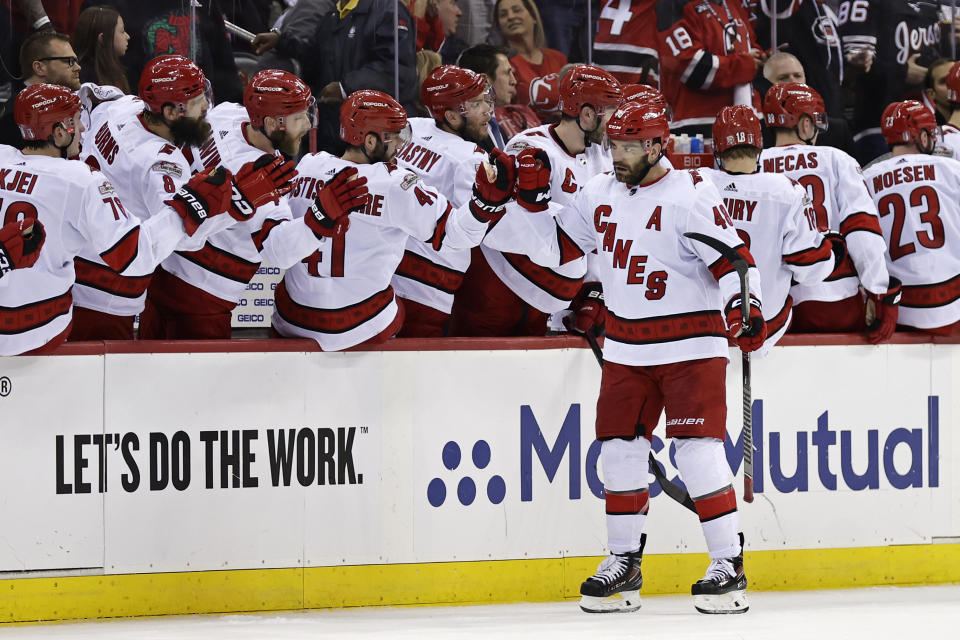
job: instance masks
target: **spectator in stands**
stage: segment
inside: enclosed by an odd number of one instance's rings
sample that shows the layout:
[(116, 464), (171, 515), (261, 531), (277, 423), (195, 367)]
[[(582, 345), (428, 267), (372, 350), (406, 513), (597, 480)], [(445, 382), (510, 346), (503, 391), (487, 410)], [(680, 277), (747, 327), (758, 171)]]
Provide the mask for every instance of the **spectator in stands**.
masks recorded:
[(935, 114), (938, 125), (943, 125), (951, 118), (952, 110), (947, 95), (946, 77), (953, 63), (949, 58), (938, 58), (929, 65), (924, 80), (924, 100), (929, 108)]
[(251, 44), (255, 54), (261, 56), (259, 69), (281, 69), (300, 74), (300, 68), (295, 61), (309, 55), (310, 48), (315, 33), (318, 29), (323, 16), (332, 11), (336, 5), (336, 0), (297, 0), (296, 4), (281, 17), (270, 31), (258, 33)]
[[(587, 0), (535, 0), (543, 20), (543, 28), (545, 37), (548, 44), (556, 49), (569, 59), (580, 62), (586, 62), (586, 55), (585, 40), (589, 31), (586, 24), (587, 14)], [(597, 17), (595, 13), (592, 17), (595, 22)]]
[(96, 6), (84, 10), (79, 16), (74, 36), (74, 42), (81, 65), (80, 78), (82, 82), (91, 82), (101, 85), (111, 85), (119, 88), (125, 93), (130, 93), (130, 87), (126, 75), (126, 71), (120, 59), (126, 53), (130, 37), (125, 30), (123, 19), (114, 8), (107, 6)]
[(453, 64), (461, 51), (468, 45), (456, 35), (458, 24), (462, 13), (457, 0), (403, 0), (415, 18), (417, 39), (417, 50), (429, 49), (440, 53), (444, 64)]
[(417, 109), (417, 114), (422, 117), (430, 117), (429, 111), (423, 104), (421, 96), (423, 82), (432, 71), (443, 64), (440, 54), (429, 49), (420, 49), (416, 55), (416, 64), (418, 84), (418, 93), (416, 101)]
[(509, 47), (517, 53), (509, 60), (514, 68), (517, 81), (517, 95), (514, 102), (524, 105), (529, 104), (531, 82), (540, 77), (557, 72), (566, 64), (567, 58), (562, 52), (547, 48), (541, 17), (533, 0), (497, 0), (494, 6), (494, 22), (497, 30), (505, 39)]
[(492, 3), (488, 0), (460, 0), (459, 6), (463, 14), (458, 24), (457, 36), (470, 46), (486, 42), (490, 34), (492, 23)]
[(617, 0), (606, 0), (598, 18), (598, 26), (593, 46), (593, 57), (594, 63), (610, 72), (622, 84), (642, 83), (656, 86), (659, 82), (659, 68), (657, 44), (657, 29), (656, 8), (659, 0), (638, 0), (624, 5)]
[(513, 67), (510, 63), (505, 49), (487, 44), (480, 44), (465, 50), (459, 58), (459, 66), (485, 75), (494, 92), (495, 102), (494, 117), (490, 119), (491, 138), (498, 148), (503, 148), (507, 141), (521, 131), (542, 125), (540, 120), (529, 106), (511, 103), (516, 94), (516, 79)]

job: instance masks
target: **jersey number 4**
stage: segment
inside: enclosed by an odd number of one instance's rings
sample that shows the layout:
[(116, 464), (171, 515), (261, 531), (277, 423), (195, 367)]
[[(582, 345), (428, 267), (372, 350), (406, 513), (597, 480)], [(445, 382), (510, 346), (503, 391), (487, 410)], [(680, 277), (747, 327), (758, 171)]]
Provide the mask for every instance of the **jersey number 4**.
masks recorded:
[[(919, 213), (920, 222), (930, 225), (930, 231), (923, 230), (916, 233), (917, 240), (924, 248), (933, 249), (942, 247), (945, 241), (944, 226), (939, 216), (940, 205), (937, 193), (931, 186), (921, 186), (914, 189), (909, 196), (909, 204), (912, 208), (926, 206), (926, 210)], [(882, 218), (892, 213), (894, 217), (889, 244), (890, 257), (893, 261), (917, 251), (914, 242), (900, 243), (906, 216), (906, 204), (903, 197), (897, 193), (891, 193), (882, 197), (878, 203), (879, 214)]]

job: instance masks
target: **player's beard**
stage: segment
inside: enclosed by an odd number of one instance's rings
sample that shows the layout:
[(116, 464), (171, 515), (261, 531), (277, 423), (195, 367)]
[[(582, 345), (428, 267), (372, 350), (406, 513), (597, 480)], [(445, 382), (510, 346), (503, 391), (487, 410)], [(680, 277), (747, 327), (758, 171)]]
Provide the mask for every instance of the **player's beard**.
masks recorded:
[(288, 131), (276, 129), (268, 137), (275, 149), (280, 150), (282, 154), (289, 158), (295, 158), (299, 155), (302, 137), (294, 137), (290, 135)]
[(604, 139), (605, 132), (605, 128), (602, 126), (598, 126), (597, 128), (590, 132), (586, 134), (586, 137), (589, 142), (593, 144), (602, 144)]
[(639, 161), (633, 164), (629, 164), (624, 162), (614, 162), (614, 169), (622, 168), (625, 171), (619, 172), (615, 171), (615, 175), (618, 181), (622, 182), (631, 187), (638, 185), (648, 173), (652, 166), (647, 156), (643, 156)]
[(489, 139), (487, 123), (480, 120), (473, 120), (464, 118), (465, 124), (461, 132), (461, 136), (466, 140), (473, 142), (483, 147), (483, 143)]
[(386, 146), (378, 136), (376, 145), (371, 153), (365, 154), (371, 163), (383, 162), (387, 164), (392, 163), (396, 155), (397, 148), (395, 145), (393, 153), (388, 156)]
[(181, 116), (181, 117), (169, 123), (169, 129), (175, 145), (179, 147), (185, 145), (201, 146), (207, 139), (211, 132), (211, 127), (204, 117), (194, 118), (193, 117)]

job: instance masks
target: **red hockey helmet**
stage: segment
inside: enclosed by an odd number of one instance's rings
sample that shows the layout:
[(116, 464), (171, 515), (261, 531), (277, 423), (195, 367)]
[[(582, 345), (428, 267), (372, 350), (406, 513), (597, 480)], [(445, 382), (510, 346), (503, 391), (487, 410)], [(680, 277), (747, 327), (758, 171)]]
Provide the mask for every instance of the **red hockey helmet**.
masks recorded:
[(160, 114), (164, 104), (184, 105), (188, 101), (209, 91), (210, 85), (201, 69), (186, 57), (178, 55), (165, 55), (154, 58), (148, 62), (141, 73), (138, 92), (150, 112)]
[(362, 146), (366, 134), (371, 133), (378, 135), (384, 132), (403, 132), (407, 127), (407, 116), (402, 106), (389, 95), (375, 90), (358, 90), (347, 97), (340, 109), (340, 138), (349, 145)]
[(61, 125), (72, 135), (75, 131), (74, 118), (81, 109), (81, 103), (79, 97), (69, 90), (61, 86), (48, 84), (35, 84), (25, 88), (17, 95), (14, 105), (14, 118), (24, 140), (37, 141), (46, 141), (52, 136), (56, 125)]
[(652, 105), (661, 109), (666, 113), (668, 120), (672, 119), (672, 113), (665, 97), (656, 89), (648, 85), (642, 84), (629, 84), (622, 86), (622, 98), (621, 105), (628, 102), (635, 102)]
[(766, 94), (763, 105), (767, 126), (791, 129), (797, 125), (801, 116), (806, 115), (812, 118), (815, 126), (820, 130), (827, 130), (827, 119), (824, 101), (817, 91), (805, 84), (796, 82), (774, 84)]
[(951, 103), (960, 103), (960, 61), (958, 61), (953, 63), (948, 72), (945, 79), (947, 90), (947, 100)]
[(282, 70), (269, 69), (259, 71), (249, 82), (244, 92), (243, 101), (253, 126), (259, 128), (263, 127), (265, 117), (272, 117), (278, 119), (280, 128), (284, 129), (283, 118), (305, 110), (310, 117), (311, 123), (315, 123), (316, 116), (315, 101), (308, 86), (297, 76)]
[(740, 146), (749, 146), (759, 149), (763, 149), (761, 123), (755, 114), (752, 108), (744, 105), (726, 106), (721, 109), (712, 127), (713, 142), (716, 153), (722, 153), (729, 149)]
[(604, 108), (617, 106), (621, 102), (622, 91), (618, 82), (609, 72), (597, 66), (581, 64), (575, 66), (566, 73), (561, 80), (559, 90), (560, 99), (559, 108), (564, 115), (574, 117), (578, 116), (583, 106), (588, 105), (599, 111)]
[(435, 120), (442, 122), (447, 108), (464, 114), (463, 104), (481, 94), (489, 94), (488, 101), (491, 106), (491, 113), (494, 100), (486, 78), (482, 75), (470, 70), (453, 65), (443, 65), (433, 70), (425, 79), (422, 86), (421, 97), (424, 105), (428, 109)]
[(915, 100), (907, 100), (907, 101), (891, 103), (883, 112), (881, 120), (881, 132), (889, 145), (914, 143), (920, 146), (920, 131), (927, 130), (931, 141), (930, 151), (938, 135), (938, 126), (934, 114), (921, 103)]
[(607, 137), (613, 140), (632, 141), (651, 141), (659, 137), (661, 144), (666, 145), (670, 135), (668, 121), (664, 111), (652, 105), (635, 102), (627, 102), (616, 109), (607, 124), (606, 131)]

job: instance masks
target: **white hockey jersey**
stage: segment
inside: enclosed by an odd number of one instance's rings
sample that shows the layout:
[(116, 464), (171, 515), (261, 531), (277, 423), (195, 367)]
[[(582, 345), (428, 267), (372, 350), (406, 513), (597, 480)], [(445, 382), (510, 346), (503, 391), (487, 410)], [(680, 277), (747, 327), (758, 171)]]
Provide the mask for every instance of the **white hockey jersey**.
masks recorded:
[(455, 208), (437, 191), (421, 182), (417, 175), (405, 170), (393, 169), (382, 163), (358, 165), (323, 152), (303, 158), (297, 168), (304, 186), (291, 194), (289, 205), (294, 216), (301, 217), (314, 199), (315, 191), (340, 170), (351, 166), (368, 179), (369, 197), (364, 210), (351, 214), (349, 230), (341, 237), (323, 241), (319, 250), (287, 270), (276, 290), (272, 325), (282, 336), (313, 338), (324, 351), (342, 350), (368, 340), (386, 329), (396, 318), (398, 308), (390, 281), (404, 254), (407, 238), (412, 236), (429, 243), (438, 250), (445, 246), (468, 248), (480, 243), (489, 225), (475, 218), (467, 205)]
[[(432, 118), (410, 118), (412, 137), (410, 143), (397, 152), (396, 162), (399, 167), (414, 172), (427, 184), (439, 191), (455, 208), (465, 205), (471, 197), (477, 169), (487, 156), (477, 145), (458, 136), (440, 129)], [(404, 256), (392, 281), (392, 285), (397, 295), (449, 314), (452, 307), (454, 295), (461, 285), (464, 273), (469, 266), (471, 253), (469, 249), (446, 247), (437, 252), (427, 243), (410, 236)]]
[(762, 278), (763, 315), (767, 325), (768, 337), (756, 355), (764, 356), (786, 332), (792, 316), (791, 282), (810, 284), (822, 281), (830, 275), (836, 265), (830, 245), (816, 227), (815, 215), (806, 192), (800, 185), (783, 176), (774, 173), (730, 174), (720, 170), (702, 169), (701, 174), (712, 181), (719, 192), (738, 234), (753, 256)]
[[(177, 251), (161, 263), (162, 269), (226, 302), (225, 307), (234, 307), (264, 259), (272, 266), (287, 268), (316, 251), (320, 245), (319, 238), (301, 221), (294, 222), (285, 196), (277, 203), (269, 202), (259, 207), (250, 219), (236, 222), (228, 228), (209, 236), (203, 247), (195, 251)], [(221, 103), (208, 112), (207, 119), (212, 128), (211, 136), (203, 146), (191, 149), (192, 169), (196, 172), (222, 166), (235, 173), (246, 163), (256, 160), (265, 153), (248, 142), (244, 128), (249, 119), (243, 106), (231, 103)]]
[(835, 272), (826, 281), (814, 284), (795, 286), (790, 292), (796, 304), (809, 300), (828, 302), (843, 300), (857, 294), (859, 284), (872, 293), (879, 294), (886, 292), (889, 286), (889, 277), (884, 258), (885, 248), (875, 207), (866, 188), (860, 168), (854, 159), (841, 150), (831, 147), (803, 145), (789, 145), (764, 149), (761, 154), (762, 171), (769, 173), (783, 173), (803, 186), (809, 195), (819, 231), (834, 230), (842, 234), (856, 273), (846, 269)]
[[(82, 149), (82, 157), (87, 164), (103, 172), (114, 186), (127, 213), (136, 220), (144, 221), (168, 207), (164, 204), (191, 176), (189, 164), (179, 149), (148, 130), (134, 107), (139, 99), (129, 96), (99, 106), (91, 113), (92, 142)], [(76, 259), (77, 283), (74, 289), (75, 305), (119, 316), (132, 316), (142, 311), (151, 273), (133, 277), (116, 274), (96, 254), (83, 251)], [(185, 236), (177, 248), (188, 250), (200, 248), (209, 234), (230, 225), (234, 220), (227, 215), (215, 217), (204, 223), (192, 237)]]
[(942, 140), (942, 147), (951, 154), (953, 159), (960, 160), (960, 129), (950, 124), (943, 124), (941, 130), (943, 135)]
[(890, 274), (901, 280), (903, 284), (898, 320), (900, 324), (925, 329), (945, 326), (960, 320), (960, 163), (952, 159), (928, 155), (910, 154), (893, 157), (871, 165), (864, 173), (871, 194), (877, 204), (883, 236), (888, 246), (887, 263)]
[(610, 174), (597, 175), (587, 183), (573, 204), (560, 210), (557, 218), (562, 229), (584, 253), (598, 250), (597, 268), (607, 307), (604, 359), (627, 365), (654, 365), (717, 357), (730, 357), (722, 308), (740, 293), (740, 279), (729, 262), (704, 243), (683, 236), (689, 231), (709, 236), (736, 250), (750, 264), (749, 279), (751, 295), (762, 301), (760, 275), (746, 247), (740, 239), (715, 186), (697, 171), (670, 170), (660, 179), (648, 185), (629, 188)]
[(36, 264), (29, 268), (12, 271), (0, 280), (0, 355), (14, 355), (38, 348), (66, 330), (72, 319), (72, 289), (75, 280), (74, 259), (81, 251), (88, 255), (96, 255), (105, 265), (132, 278), (147, 276), (185, 235), (182, 220), (174, 210), (165, 206), (144, 222), (129, 216), (112, 185), (103, 174), (78, 161), (24, 154), (12, 147), (0, 146), (0, 219), (5, 223), (32, 216), (43, 223), (46, 239)]
[[(532, 260), (528, 251), (510, 253), (498, 251), (486, 241), (480, 248), (491, 269), (510, 290), (528, 304), (545, 313), (553, 313), (566, 309), (580, 288), (587, 270), (586, 257), (554, 268), (544, 268)], [(551, 162), (551, 201), (562, 207), (571, 203), (583, 185), (599, 173), (612, 170), (612, 160), (609, 153), (604, 151), (600, 145), (590, 145), (583, 153), (572, 155), (564, 147), (555, 132), (556, 125), (544, 125), (521, 132), (508, 142), (505, 151), (513, 156), (528, 148), (540, 148), (546, 152)]]

